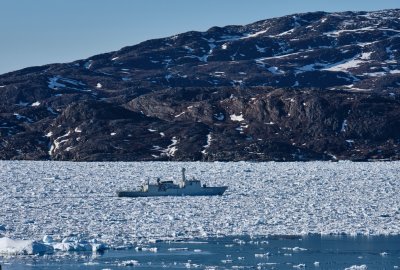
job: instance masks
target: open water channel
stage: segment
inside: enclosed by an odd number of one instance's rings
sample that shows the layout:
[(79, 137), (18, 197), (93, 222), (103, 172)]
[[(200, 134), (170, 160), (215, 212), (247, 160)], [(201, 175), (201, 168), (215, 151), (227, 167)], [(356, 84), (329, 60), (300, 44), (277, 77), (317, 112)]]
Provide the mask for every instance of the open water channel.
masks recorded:
[(251, 237), (247, 236), (212, 238), (192, 240), (188, 241), (162, 242), (146, 245), (139, 248), (126, 250), (109, 250), (101, 254), (85, 253), (74, 253), (39, 256), (0, 257), (0, 261), (3, 270), (42, 269), (88, 269), (92, 270), (121, 269), (201, 269), (400, 269), (400, 236), (376, 236), (372, 237), (360, 236), (327, 236), (312, 235), (302, 237), (288, 236)]

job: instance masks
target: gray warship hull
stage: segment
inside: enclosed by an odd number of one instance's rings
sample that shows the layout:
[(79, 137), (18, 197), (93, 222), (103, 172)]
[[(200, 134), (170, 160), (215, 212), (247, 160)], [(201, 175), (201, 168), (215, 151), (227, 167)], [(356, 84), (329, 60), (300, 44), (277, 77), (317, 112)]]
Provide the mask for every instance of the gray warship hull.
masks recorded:
[(221, 187), (203, 187), (197, 190), (185, 190), (185, 188), (170, 189), (157, 191), (118, 191), (117, 194), (118, 197), (144, 197), (167, 196), (210, 196), (221, 195), (225, 192), (228, 187), (226, 185)]

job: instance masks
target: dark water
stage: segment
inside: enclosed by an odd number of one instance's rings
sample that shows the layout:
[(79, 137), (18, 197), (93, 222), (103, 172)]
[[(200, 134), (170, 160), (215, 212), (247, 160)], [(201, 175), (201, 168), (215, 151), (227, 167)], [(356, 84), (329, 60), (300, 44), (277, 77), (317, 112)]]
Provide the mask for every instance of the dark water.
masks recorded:
[[(0, 257), (2, 270), (41, 269), (135, 269), (185, 269), (190, 268), (207, 269), (344, 269), (355, 265), (357, 266), (366, 265), (367, 269), (400, 269), (400, 236), (378, 237), (349, 237), (345, 236), (335, 237), (331, 236), (327, 237), (316, 236), (296, 237), (274, 236), (276, 237), (231, 237), (204, 239), (189, 241), (149, 244), (148, 248), (157, 248), (157, 252), (146, 250), (142, 251), (130, 250), (109, 250), (102, 254), (82, 253), (57, 254), (46, 256), (30, 256), (6, 258)], [(133, 266), (126, 265), (128, 261), (132, 261)]]

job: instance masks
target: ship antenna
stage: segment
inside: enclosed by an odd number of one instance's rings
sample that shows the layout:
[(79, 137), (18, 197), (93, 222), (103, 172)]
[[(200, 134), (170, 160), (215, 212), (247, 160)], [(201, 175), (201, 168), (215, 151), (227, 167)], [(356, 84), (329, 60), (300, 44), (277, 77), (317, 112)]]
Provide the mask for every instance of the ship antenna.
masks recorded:
[(185, 183), (186, 181), (185, 173), (186, 169), (184, 168), (182, 168), (182, 182)]

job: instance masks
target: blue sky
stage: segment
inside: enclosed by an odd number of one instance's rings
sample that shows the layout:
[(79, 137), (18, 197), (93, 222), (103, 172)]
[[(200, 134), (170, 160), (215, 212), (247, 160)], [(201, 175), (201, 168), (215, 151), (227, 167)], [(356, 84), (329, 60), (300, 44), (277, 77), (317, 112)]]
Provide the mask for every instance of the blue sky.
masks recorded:
[(204, 31), (213, 26), (222, 26), (230, 24), (245, 24), (260, 20), (299, 12), (318, 11), (375, 10), (393, 8), (400, 8), (400, 2), (396, 0), (251, 0), (244, 1), (236, 0), (103, 0), (0, 0), (0, 74), (25, 67), (57, 62), (67, 62), (91, 56), (95, 54), (116, 50), (122, 47), (135, 44), (148, 39), (167, 36), (191, 30)]

